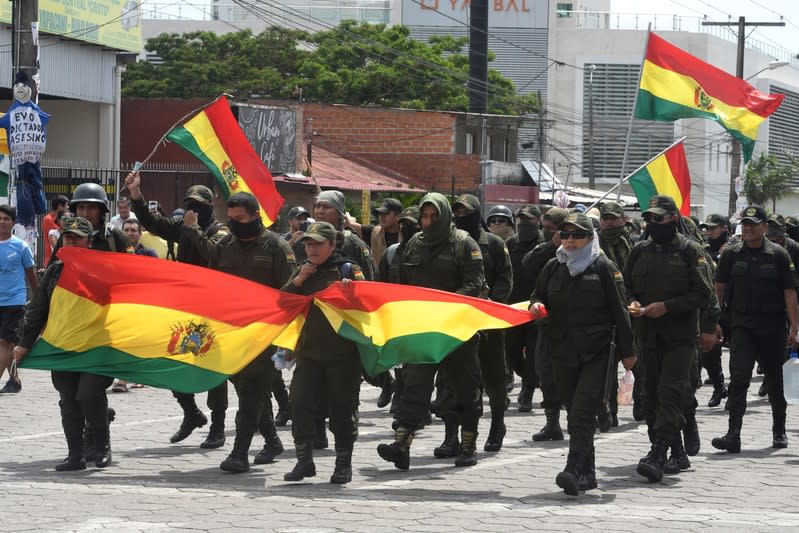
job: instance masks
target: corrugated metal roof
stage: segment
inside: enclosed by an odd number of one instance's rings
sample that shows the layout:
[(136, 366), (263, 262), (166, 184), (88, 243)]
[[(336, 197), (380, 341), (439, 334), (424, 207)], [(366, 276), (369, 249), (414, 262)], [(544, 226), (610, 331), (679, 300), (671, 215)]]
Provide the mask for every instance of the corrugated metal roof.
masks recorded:
[[(316, 180), (321, 188), (326, 189), (353, 190), (366, 190), (380, 192), (422, 192), (426, 191), (410, 184), (408, 178), (388, 169), (380, 169), (371, 164), (367, 165), (318, 147), (313, 148), (313, 167)], [(314, 185), (313, 180), (309, 177), (299, 174), (274, 176), (275, 181), (280, 182)]]

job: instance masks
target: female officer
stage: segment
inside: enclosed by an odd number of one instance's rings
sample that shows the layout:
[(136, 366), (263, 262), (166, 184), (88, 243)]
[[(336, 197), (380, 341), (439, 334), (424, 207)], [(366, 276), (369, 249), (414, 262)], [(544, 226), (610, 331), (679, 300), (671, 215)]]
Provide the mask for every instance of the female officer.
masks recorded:
[(626, 306), (623, 281), (618, 267), (602, 253), (591, 221), (583, 213), (570, 214), (558, 227), (562, 243), (556, 252), (556, 256), (547, 263), (537, 280), (531, 299), (531, 311), (541, 315), (545, 307), (548, 313), (546, 333), (547, 352), (552, 359), (553, 371), (559, 394), (568, 412), (569, 452), (566, 467), (556, 478), (557, 485), (570, 495), (578, 495), (580, 490), (596, 488), (593, 436), (595, 429), (596, 414), (604, 401), (603, 388), (607, 371), (616, 372), (617, 365), (609, 360), (614, 327), (616, 346), (625, 368), (630, 369), (636, 360), (633, 354), (632, 332)]
[[(285, 481), (297, 481), (317, 475), (312, 455), (316, 419), (321, 390), (325, 393), (329, 410), (330, 428), (335, 438), (336, 464), (330, 483), (347, 484), (352, 476), (351, 461), (354, 439), (356, 433), (355, 410), (361, 377), (361, 361), (355, 344), (338, 335), (318, 307), (311, 305), (296, 347), (297, 361), (290, 388), (292, 431), (298, 461), (293, 470), (284, 476)], [(339, 281), (346, 285), (352, 280), (364, 280), (360, 267), (336, 249), (337, 230), (328, 222), (314, 222), (301, 237), (308, 258), (293, 274), (282, 290), (303, 295), (311, 295)]]

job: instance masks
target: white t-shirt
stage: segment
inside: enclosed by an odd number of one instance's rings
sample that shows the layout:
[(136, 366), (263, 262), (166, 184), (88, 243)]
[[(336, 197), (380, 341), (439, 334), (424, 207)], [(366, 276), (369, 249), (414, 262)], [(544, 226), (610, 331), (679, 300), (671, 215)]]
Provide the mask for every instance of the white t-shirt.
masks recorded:
[(116, 215), (111, 218), (109, 222), (110, 224), (119, 229), (121, 229), (125, 221), (130, 220), (137, 220), (136, 214), (131, 211), (129, 217), (123, 221), (120, 216), (121, 215)]

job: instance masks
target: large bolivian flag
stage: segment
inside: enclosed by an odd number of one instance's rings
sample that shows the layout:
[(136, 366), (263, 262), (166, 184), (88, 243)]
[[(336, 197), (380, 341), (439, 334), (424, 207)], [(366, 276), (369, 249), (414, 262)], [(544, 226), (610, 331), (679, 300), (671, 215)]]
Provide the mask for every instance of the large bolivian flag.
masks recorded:
[(280, 337), (280, 344), (292, 347), (301, 329), (311, 298), (287, 293), (240, 278), (205, 268), (148, 257), (100, 252), (76, 248), (62, 248), (57, 255), (65, 264), (51, 300), (48, 323), (41, 337), (23, 363), (22, 367), (55, 370), (86, 371), (186, 393), (209, 390), (239, 371)]
[(775, 94), (767, 95), (760, 92), (747, 82), (693, 56), (651, 32), (644, 60), (634, 116), (641, 119), (671, 121), (683, 118), (706, 118), (717, 121), (734, 137), (741, 142), (745, 163), (751, 158), (760, 124), (779, 107), (785, 95)]
[(241, 129), (231, 111), (226, 97), (222, 96), (182, 125), (171, 130), (166, 136), (168, 140), (176, 143), (196, 157), (206, 165), (214, 175), (225, 198), (236, 192), (251, 192), (258, 200), (261, 207), (261, 216), (265, 226), (269, 227), (275, 222), (284, 200), (277, 191), (271, 174), (257, 154)]
[(365, 368), (372, 376), (401, 363), (439, 363), (454, 350), (481, 330), (508, 328), (531, 321), (533, 317), (529, 311), (490, 301), (426, 288), (370, 282), (356, 282), (347, 287), (336, 284), (315, 295), (315, 301), (338, 334), (355, 342), (358, 348)]
[(681, 214), (686, 216), (690, 215), (690, 200), (691, 180), (683, 145), (683, 138), (653, 158), (629, 176), (629, 182), (643, 211), (651, 198), (656, 195), (664, 195), (672, 197)]

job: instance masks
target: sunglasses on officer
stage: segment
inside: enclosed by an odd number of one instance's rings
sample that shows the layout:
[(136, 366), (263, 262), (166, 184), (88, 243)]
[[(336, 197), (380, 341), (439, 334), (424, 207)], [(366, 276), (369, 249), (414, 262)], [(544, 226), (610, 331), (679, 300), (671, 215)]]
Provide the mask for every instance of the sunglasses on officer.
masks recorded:
[(568, 231), (563, 230), (559, 232), (561, 240), (568, 240), (569, 238), (573, 238), (577, 240), (581, 239), (585, 239), (589, 237), (590, 233), (584, 230), (580, 230)]
[(502, 217), (493, 217), (488, 219), (487, 223), (489, 224), (487, 225), (502, 224), (508, 224), (508, 220)]
[(660, 223), (667, 219), (671, 218), (671, 215), (663, 215), (651, 213), (648, 213), (644, 218), (647, 223), (651, 222)]

